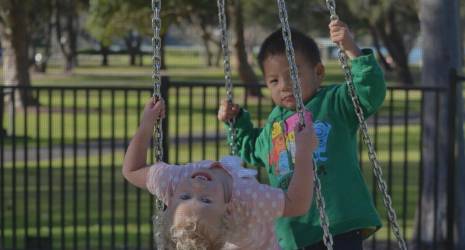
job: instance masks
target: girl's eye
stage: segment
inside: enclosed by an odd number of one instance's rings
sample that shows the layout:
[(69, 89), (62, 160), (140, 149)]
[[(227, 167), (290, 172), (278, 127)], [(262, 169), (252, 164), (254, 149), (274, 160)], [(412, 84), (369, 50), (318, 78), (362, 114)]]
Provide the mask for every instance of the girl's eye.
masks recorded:
[(179, 198), (182, 200), (187, 200), (191, 198), (192, 197), (188, 194), (181, 194)]
[(213, 203), (212, 202), (212, 200), (210, 200), (210, 199), (206, 197), (202, 197), (200, 200), (204, 203), (209, 204)]
[(278, 80), (274, 79), (272, 80), (270, 80), (269, 83), (271, 85), (276, 85), (278, 82)]

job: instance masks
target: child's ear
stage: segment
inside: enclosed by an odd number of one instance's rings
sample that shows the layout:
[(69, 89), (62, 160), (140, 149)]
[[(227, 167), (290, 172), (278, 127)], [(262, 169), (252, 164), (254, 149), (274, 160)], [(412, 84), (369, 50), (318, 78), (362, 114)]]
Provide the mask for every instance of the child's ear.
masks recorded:
[(324, 79), (325, 75), (325, 68), (323, 64), (322, 63), (318, 63), (315, 67), (314, 69), (317, 77), (320, 81), (321, 83)]

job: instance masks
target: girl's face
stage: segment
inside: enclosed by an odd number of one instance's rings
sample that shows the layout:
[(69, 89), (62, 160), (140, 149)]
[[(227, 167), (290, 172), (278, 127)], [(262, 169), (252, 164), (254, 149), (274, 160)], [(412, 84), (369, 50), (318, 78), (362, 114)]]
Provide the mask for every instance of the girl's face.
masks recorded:
[(214, 162), (210, 168), (203, 168), (198, 170), (179, 184), (170, 200), (170, 205), (168, 209), (172, 209), (173, 219), (173, 227), (184, 221), (188, 217), (196, 217), (201, 219), (201, 221), (208, 225), (216, 227), (221, 225), (224, 216), (226, 212), (227, 204), (229, 201), (230, 191), (227, 185), (228, 182), (227, 177), (231, 178), (219, 164)]
[[(269, 55), (264, 61), (263, 65), (264, 73), (264, 79), (267, 86), (270, 90), (272, 99), (276, 105), (289, 109), (295, 109), (296, 105), (296, 101), (293, 95), (292, 80), (290, 76), (290, 69), (287, 58), (285, 54)], [(321, 83), (324, 77), (324, 66), (320, 63), (314, 66), (300, 53), (296, 50), (295, 58), (300, 80), (302, 97), (304, 102), (308, 101), (315, 94)]]

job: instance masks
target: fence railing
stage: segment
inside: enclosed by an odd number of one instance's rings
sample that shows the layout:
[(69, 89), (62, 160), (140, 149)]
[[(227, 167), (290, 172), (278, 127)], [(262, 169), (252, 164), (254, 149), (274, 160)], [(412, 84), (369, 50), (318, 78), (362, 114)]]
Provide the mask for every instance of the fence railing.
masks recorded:
[[(151, 216), (153, 201), (148, 193), (130, 186), (122, 177), (121, 170), (123, 156), (130, 139), (138, 125), (144, 102), (151, 96), (151, 88), (64, 87), (48, 86), (23, 88), (0, 86), (0, 97), (6, 101), (0, 103), (0, 123), (5, 131), (0, 140), (0, 249), (153, 249)], [(378, 153), (404, 236), (410, 243), (421, 242), (421, 234), (414, 239), (415, 216), (421, 216), (420, 198), (422, 194), (422, 133), (425, 111), (422, 107), (427, 93), (430, 98), (426, 101), (437, 103), (436, 110), (426, 112), (439, 112), (440, 99), (447, 98), (447, 89), (436, 87), (389, 87), (384, 105), (368, 122)], [(165, 131), (166, 160), (172, 163), (181, 163), (207, 159), (216, 159), (230, 152), (225, 140), (223, 125), (216, 118), (217, 109), (224, 95), (223, 85), (219, 83), (204, 84), (200, 83), (170, 82), (165, 92), (168, 107)], [(238, 85), (234, 91), (236, 101), (251, 112), (255, 125), (262, 126), (273, 106), (266, 89), (262, 89), (263, 97), (247, 96), (247, 85)], [(367, 248), (378, 249), (395, 249), (396, 245), (387, 222), (380, 195), (374, 190), (373, 198), (386, 225), (365, 243)], [(359, 146), (361, 167), (367, 183), (372, 190), (376, 189), (365, 147), (360, 142)]]

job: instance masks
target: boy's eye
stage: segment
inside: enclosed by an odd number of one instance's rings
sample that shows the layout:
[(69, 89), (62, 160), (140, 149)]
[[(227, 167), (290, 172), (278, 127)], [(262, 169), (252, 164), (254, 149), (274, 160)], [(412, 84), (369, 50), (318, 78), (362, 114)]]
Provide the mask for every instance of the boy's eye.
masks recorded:
[(191, 198), (192, 197), (188, 194), (181, 194), (179, 198), (182, 200), (187, 200)]
[(269, 81), (269, 84), (271, 85), (275, 85), (279, 82), (278, 81), (277, 79), (273, 79)]
[(203, 203), (210, 204), (212, 203), (212, 200), (206, 197), (201, 197), (200, 199)]

